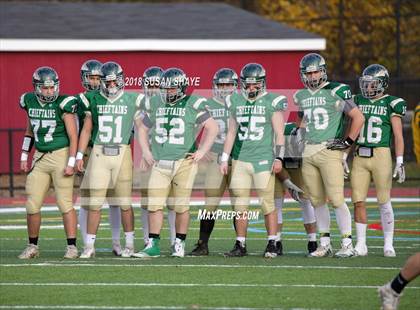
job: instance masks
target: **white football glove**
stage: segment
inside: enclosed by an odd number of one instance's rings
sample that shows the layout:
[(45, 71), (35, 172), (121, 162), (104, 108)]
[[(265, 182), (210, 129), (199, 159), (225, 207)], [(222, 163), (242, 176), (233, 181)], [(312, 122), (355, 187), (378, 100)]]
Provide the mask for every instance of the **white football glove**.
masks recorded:
[(347, 161), (348, 154), (345, 152), (343, 152), (342, 163), (343, 168), (344, 172), (344, 179), (348, 179), (350, 172), (350, 171)]
[(301, 201), (299, 194), (303, 193), (303, 190), (301, 189), (293, 183), (290, 179), (287, 179), (283, 181), (283, 184), (288, 190), (293, 199), (299, 202)]
[(403, 162), (403, 157), (401, 156), (397, 156), (396, 161), (396, 165), (394, 170), (393, 177), (394, 178), (398, 177), (397, 182), (398, 183), (403, 183), (405, 180), (405, 170)]

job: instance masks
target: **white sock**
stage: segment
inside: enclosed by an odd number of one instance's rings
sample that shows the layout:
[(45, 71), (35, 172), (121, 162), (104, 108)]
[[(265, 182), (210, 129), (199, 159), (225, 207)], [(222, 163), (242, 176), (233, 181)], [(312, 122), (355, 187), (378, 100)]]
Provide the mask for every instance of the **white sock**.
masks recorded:
[(168, 209), (168, 220), (170, 239), (171, 245), (173, 245), (175, 241), (176, 237), (176, 224), (175, 226), (176, 218), (176, 212), (173, 210)]
[(240, 242), (242, 246), (245, 246), (246, 238), (247, 237), (236, 237), (236, 240)]
[(357, 244), (364, 245), (366, 245), (366, 234), (367, 224), (355, 222), (356, 232), (357, 240)]
[(336, 219), (341, 235), (343, 239), (347, 239), (351, 237), (352, 231), (351, 224), (352, 220), (350, 212), (348, 207), (345, 202), (343, 205), (337, 208), (334, 208)]
[(126, 247), (133, 248), (134, 246), (134, 231), (130, 231), (132, 232), (125, 232), (125, 243)]
[(322, 236), (323, 233), (330, 233), (330, 212), (327, 204), (324, 204), (324, 205), (317, 207), (314, 208), (315, 218), (316, 216), (316, 222), (317, 228), (320, 234), (321, 234), (320, 241), (321, 246), (328, 246), (330, 243), (330, 237), (328, 236)]
[(274, 240), (275, 242), (277, 238), (277, 235), (268, 235), (268, 241)]
[(379, 205), (380, 208), (381, 222), (384, 235), (384, 248), (392, 248), (393, 246), (394, 221), (394, 215), (392, 206), (391, 201), (388, 201), (387, 203)]
[(146, 209), (141, 208), (141, 219), (143, 235), (144, 243), (147, 244), (149, 240), (148, 236), (149, 234), (149, 228), (148, 217), (149, 211)]
[(86, 238), (85, 247), (89, 248), (93, 248), (95, 243), (96, 235), (94, 234), (86, 234)]
[(276, 236), (276, 241), (281, 241), (282, 240), (281, 237), (282, 233), (280, 232), (278, 232)]
[(314, 241), (318, 240), (316, 238), (316, 233), (308, 233), (307, 235), (308, 241)]
[(109, 206), (109, 222), (111, 226), (112, 232), (112, 237), (113, 243), (120, 243), (120, 236), (121, 216), (121, 212), (120, 207), (116, 206)]
[(280, 224), (284, 223), (283, 222), (282, 211), (283, 204), (284, 202), (284, 198), (279, 198), (275, 199), (275, 206), (277, 209), (277, 213), (278, 219), (277, 223)]
[(79, 227), (83, 242), (84, 245), (86, 245), (87, 228), (88, 210), (80, 206), (78, 219), (79, 223)]
[(314, 208), (311, 203), (310, 200), (306, 199), (302, 199), (300, 203), (300, 204), (302, 211), (303, 223), (306, 224), (312, 223), (316, 222)]

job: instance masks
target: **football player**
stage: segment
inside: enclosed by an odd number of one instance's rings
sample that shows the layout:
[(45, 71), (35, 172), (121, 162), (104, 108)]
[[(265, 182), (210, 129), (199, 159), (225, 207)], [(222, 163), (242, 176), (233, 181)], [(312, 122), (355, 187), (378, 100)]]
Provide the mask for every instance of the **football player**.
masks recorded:
[[(41, 222), (41, 215), (40, 210), (51, 183), (54, 187), (57, 203), (63, 217), (64, 226), (67, 237), (67, 246), (64, 258), (73, 259), (78, 257), (78, 251), (76, 246), (77, 224), (77, 216), (73, 206), (73, 192), (75, 157), (77, 149), (77, 127), (75, 114), (77, 109), (77, 101), (75, 97), (59, 94), (59, 78), (57, 72), (51, 67), (41, 67), (35, 70), (32, 80), (34, 92), (25, 93), (21, 96), (20, 105), (26, 112), (28, 116), (28, 120), (22, 147), (21, 162), (21, 169), (27, 173), (26, 187), (27, 199), (26, 204), (29, 244), (18, 257), (22, 259), (31, 259), (39, 256), (38, 239)], [(32, 160), (32, 167), (28, 167), (28, 156), (34, 143), (35, 145), (35, 153)]]
[[(221, 174), (219, 168), (219, 158), (223, 151), (223, 147), (227, 132), (228, 118), (228, 111), (226, 108), (225, 100), (227, 96), (231, 95), (237, 91), (238, 83), (238, 77), (235, 71), (229, 68), (221, 68), (214, 74), (212, 86), (213, 96), (207, 100), (207, 107), (211, 115), (218, 125), (219, 129), (218, 134), (210, 151), (207, 155), (207, 159), (202, 163), (206, 172), (205, 183), (205, 211), (211, 213), (217, 210), (218, 206), (223, 195), (228, 186), (230, 178), (230, 170), (227, 175)], [(204, 256), (209, 254), (208, 245), (209, 239), (214, 227), (215, 219), (202, 219), (200, 222), (200, 234), (196, 246), (189, 255), (196, 256)]]
[(406, 286), (420, 275), (420, 252), (417, 252), (409, 257), (397, 276), (392, 280), (379, 288), (378, 291), (382, 306), (382, 310), (397, 310), (399, 302), (400, 297), (402, 296), (402, 292)]
[[(176, 213), (176, 238), (172, 250), (172, 257), (183, 257), (185, 253), (185, 243), (189, 222), (189, 201), (197, 169), (197, 163), (209, 151), (218, 131), (217, 123), (211, 117), (209, 113), (205, 108), (206, 99), (186, 94), (187, 80), (185, 73), (177, 68), (170, 68), (163, 73), (160, 88), (160, 96), (153, 97), (150, 101), (150, 111), (144, 114), (139, 130), (140, 142), (145, 162), (152, 168), (148, 189), (149, 235), (149, 242), (143, 250), (134, 255), (138, 257), (155, 257), (160, 256), (160, 233), (163, 221), (163, 208), (170, 193), (173, 195), (172, 200), (168, 205), (173, 205)], [(205, 130), (205, 139), (198, 150), (196, 149), (195, 140), (195, 125), (202, 125)], [(151, 150), (148, 139), (150, 130), (152, 135)]]
[(125, 234), (125, 247), (121, 253), (121, 257), (130, 257), (134, 252), (134, 221), (131, 196), (132, 196), (132, 157), (130, 143), (134, 121), (138, 117), (140, 104), (144, 94), (124, 92), (124, 73), (120, 65), (114, 62), (107, 62), (101, 66), (101, 81), (100, 92), (90, 92), (85, 95), (87, 100), (83, 100), (86, 115), (84, 121), (84, 125), (80, 138), (77, 156), (77, 168), (83, 171), (83, 155), (92, 134), (93, 145), (90, 158), (82, 185), (86, 186), (90, 189), (89, 200), (88, 225), (85, 248), (80, 258), (90, 258), (96, 255), (94, 245), (100, 220), (100, 210), (106, 198), (109, 189), (113, 190), (112, 199), (108, 199), (109, 203), (120, 207), (122, 223)]
[(399, 184), (405, 181), (405, 172), (403, 163), (404, 143), (402, 129), (402, 119), (406, 111), (406, 103), (403, 99), (386, 94), (389, 82), (389, 75), (387, 70), (383, 65), (373, 64), (364, 69), (359, 81), (361, 94), (354, 96), (354, 101), (365, 116), (365, 121), (359, 137), (356, 143), (356, 149), (352, 167), (351, 179), (352, 193), (352, 200), (354, 204), (354, 214), (357, 238), (357, 243), (355, 249), (356, 255), (365, 256), (369, 253), (366, 243), (366, 234), (367, 218), (365, 202), (370, 183), (372, 178), (375, 185), (380, 212), (384, 239), (384, 257), (395, 257), (396, 255), (393, 245), (394, 217), (390, 194), (392, 185), (392, 159), (390, 146), (392, 137), (394, 135), (396, 161), (394, 174)]
[[(142, 83), (145, 96), (141, 104), (141, 111), (150, 111), (150, 101), (152, 97), (159, 95), (160, 81), (162, 77), (163, 71), (160, 67), (153, 66), (146, 69), (143, 75)], [(147, 203), (147, 187), (150, 177), (150, 166), (142, 159), (140, 164), (142, 172), (140, 177), (141, 187), (141, 218), (143, 234), (144, 244), (148, 244), (149, 229)], [(168, 205), (168, 220), (171, 246), (173, 245), (176, 237), (175, 220), (176, 214), (172, 206)]]
[[(83, 107), (83, 101), (87, 101), (85, 94), (91, 91), (99, 91), (100, 87), (100, 70), (102, 63), (96, 60), (92, 59), (83, 63), (81, 67), (80, 73), (82, 85), (85, 91), (77, 96), (78, 100), (78, 115), (80, 134), (83, 127), (83, 123), (85, 116), (85, 110)], [(109, 220), (112, 232), (112, 251), (116, 256), (120, 256), (122, 252), (120, 241), (120, 231), (121, 219), (120, 208), (117, 206), (109, 206)], [(85, 243), (87, 232), (88, 205), (89, 193), (89, 189), (81, 188), (81, 206), (79, 212), (79, 224), (80, 230), (84, 243)], [(89, 156), (94, 142), (90, 138), (84, 159), (85, 167), (88, 162)]]
[(246, 216), (249, 204), (250, 191), (253, 183), (260, 198), (268, 236), (268, 243), (263, 256), (269, 258), (277, 256), (276, 242), (277, 238), (277, 212), (274, 205), (274, 175), (282, 170), (282, 161), (284, 157), (284, 125), (282, 111), (287, 109), (287, 100), (285, 96), (266, 92), (266, 70), (258, 63), (249, 63), (242, 68), (240, 76), (240, 94), (232, 94), (226, 98), (226, 104), (229, 111), (229, 124), (221, 160), (220, 170), (224, 174), (228, 174), (228, 161), (231, 154), (232, 158), (232, 173), (230, 185), (233, 196), (234, 209), (241, 215), (236, 218), (235, 227), (237, 238), (233, 249), (224, 255), (240, 257), (247, 255), (246, 244), (246, 237), (248, 221)]
[(285, 123), (285, 126), (285, 157), (283, 163), (284, 167), (280, 173), (276, 175), (275, 186), (275, 205), (277, 209), (278, 217), (278, 231), (277, 236), (279, 240), (276, 244), (278, 256), (283, 255), (283, 245), (281, 240), (281, 236), (283, 221), (282, 210), (284, 203), (285, 190), (288, 190), (293, 199), (297, 200), (301, 208), (304, 226), (308, 237), (307, 249), (309, 254), (315, 251), (317, 247), (316, 234), (316, 227), (314, 209), (307, 195), (302, 175), (302, 154), (303, 148), (299, 147), (296, 137), (300, 133), (297, 129), (296, 123)]
[[(304, 56), (300, 62), (300, 75), (305, 88), (296, 92), (294, 96), (295, 104), (299, 107), (298, 120), (299, 125), (306, 128), (305, 145), (302, 168), (303, 177), (311, 202), (315, 209), (316, 222), (320, 235), (320, 245), (317, 250), (311, 253), (309, 257), (321, 257), (333, 255), (330, 239), (330, 215), (327, 203), (328, 199), (334, 208), (338, 225), (342, 238), (341, 249), (335, 253), (335, 257), (350, 257), (354, 255), (351, 234), (351, 215), (348, 207), (344, 200), (344, 186), (343, 151), (350, 147), (358, 136), (364, 121), (364, 117), (353, 101), (350, 89), (348, 85), (335, 82), (328, 82), (327, 77), (326, 64), (324, 58), (320, 55), (313, 52)], [(351, 126), (348, 131), (348, 135), (343, 139), (344, 123), (345, 114), (351, 119)]]

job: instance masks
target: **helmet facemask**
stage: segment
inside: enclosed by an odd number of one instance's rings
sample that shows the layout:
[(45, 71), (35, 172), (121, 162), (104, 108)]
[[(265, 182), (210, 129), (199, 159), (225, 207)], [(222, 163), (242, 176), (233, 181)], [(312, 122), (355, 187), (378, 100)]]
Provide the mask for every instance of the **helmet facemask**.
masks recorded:
[[(327, 81), (327, 75), (325, 66), (318, 67), (312, 66), (315, 68), (306, 68), (301, 70), (301, 80), (305, 87), (312, 89), (318, 89), (321, 85)], [(312, 73), (314, 72), (320, 72), (320, 76), (318, 78), (310, 77), (307, 76), (307, 73)]]
[(187, 86), (187, 80), (185, 75), (181, 75), (183, 76), (171, 77), (166, 79), (166, 81), (163, 77), (160, 86), (160, 94), (162, 101), (171, 104), (175, 104), (179, 100), (185, 97), (185, 93)]
[(359, 86), (362, 93), (363, 97), (370, 99), (376, 98), (377, 97), (381, 95), (385, 92), (385, 88), (383, 84), (383, 82), (380, 78), (369, 76), (363, 76), (359, 78)]
[[(253, 78), (255, 77), (243, 78), (241, 76), (241, 91), (244, 97), (250, 100), (255, 100), (262, 94), (266, 91), (266, 82), (264, 78)], [(250, 89), (251, 85), (255, 85), (253, 90)]]
[[(99, 90), (101, 86), (100, 79), (100, 73), (99, 71), (97, 72), (84, 72), (82, 75), (82, 84), (84, 88), (88, 91), (95, 91)], [(98, 82), (95, 86), (90, 78), (94, 76), (99, 78), (99, 84)]]
[[(34, 86), (35, 93), (38, 100), (44, 103), (49, 103), (53, 102), (58, 98), (59, 94), (59, 81), (55, 82), (52, 80), (46, 80), (45, 82), (41, 83), (35, 83)], [(45, 92), (42, 87), (53, 87), (53, 94), (51, 95), (43, 93), (43, 91)]]
[(237, 91), (237, 84), (236, 82), (232, 80), (226, 79), (226, 81), (223, 81), (223, 79), (219, 79), (218, 81), (214, 81), (212, 91), (215, 98), (222, 102), (224, 102), (227, 96), (231, 95)]
[[(113, 74), (102, 77), (101, 78), (101, 89), (104, 94), (108, 97), (115, 97), (119, 95), (122, 91), (124, 88), (124, 80), (122, 75), (118, 75)], [(115, 85), (111, 86), (108, 85), (112, 82), (115, 82)]]

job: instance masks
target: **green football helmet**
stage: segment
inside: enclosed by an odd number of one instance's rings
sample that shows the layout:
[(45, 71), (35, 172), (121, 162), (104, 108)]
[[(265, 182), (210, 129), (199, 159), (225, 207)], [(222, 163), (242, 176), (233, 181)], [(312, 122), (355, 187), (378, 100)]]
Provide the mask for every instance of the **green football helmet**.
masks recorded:
[(213, 89), (213, 96), (220, 101), (224, 102), (225, 98), (230, 95), (236, 92), (238, 85), (238, 77), (235, 71), (229, 68), (220, 68), (215, 74), (213, 78), (212, 91)]
[[(241, 86), (240, 84), (241, 91), (245, 98), (252, 100), (255, 100), (259, 95), (263, 94), (266, 90), (266, 72), (262, 65), (255, 63), (249, 63), (243, 67), (240, 74), (240, 78)], [(250, 85), (258, 85), (254, 90), (249, 89)]]
[[(43, 67), (37, 68), (33, 74), (32, 81), (34, 89), (35, 94), (39, 101), (44, 103), (48, 103), (53, 102), (58, 98), (59, 94), (59, 78), (57, 73), (54, 69), (50, 67), (45, 66)], [(52, 95), (46, 95), (42, 93), (42, 87), (53, 87), (54, 91)]]
[[(302, 58), (300, 62), (300, 74), (302, 83), (308, 88), (312, 89), (316, 89), (320, 87), (323, 83), (327, 81), (327, 77), (326, 64), (325, 59), (321, 55), (314, 53), (309, 53)], [(308, 77), (306, 73), (317, 72), (321, 72), (321, 73), (319, 78)]]
[(92, 59), (87, 61), (81, 66), (80, 75), (81, 73), (81, 79), (83, 87), (88, 91), (97, 90), (99, 90), (100, 86), (101, 85), (95, 86), (91, 85), (89, 81), (89, 76), (100, 76), (101, 74), (100, 68), (101, 70), (102, 63), (94, 59)]
[[(102, 93), (108, 97), (115, 97), (120, 94), (123, 90), (125, 85), (124, 84), (124, 73), (122, 67), (118, 63), (114, 62), (105, 62), (101, 67), (101, 85), (100, 90), (101, 88)], [(115, 85), (110, 86), (110, 82), (114, 82)]]
[(162, 77), (163, 73), (163, 72), (162, 68), (155, 66), (153, 66), (148, 68), (144, 71), (143, 76), (142, 83), (145, 94), (147, 97), (151, 97), (159, 94), (160, 81)]
[(164, 71), (161, 79), (160, 90), (160, 94), (162, 101), (168, 103), (173, 104), (186, 96), (186, 90), (188, 85), (188, 81), (186, 75), (181, 69), (177, 68), (170, 68)]
[(359, 86), (362, 94), (365, 98), (372, 99), (384, 94), (389, 84), (389, 74), (387, 69), (383, 66), (379, 64), (372, 64), (364, 69), (362, 75), (359, 79)]

